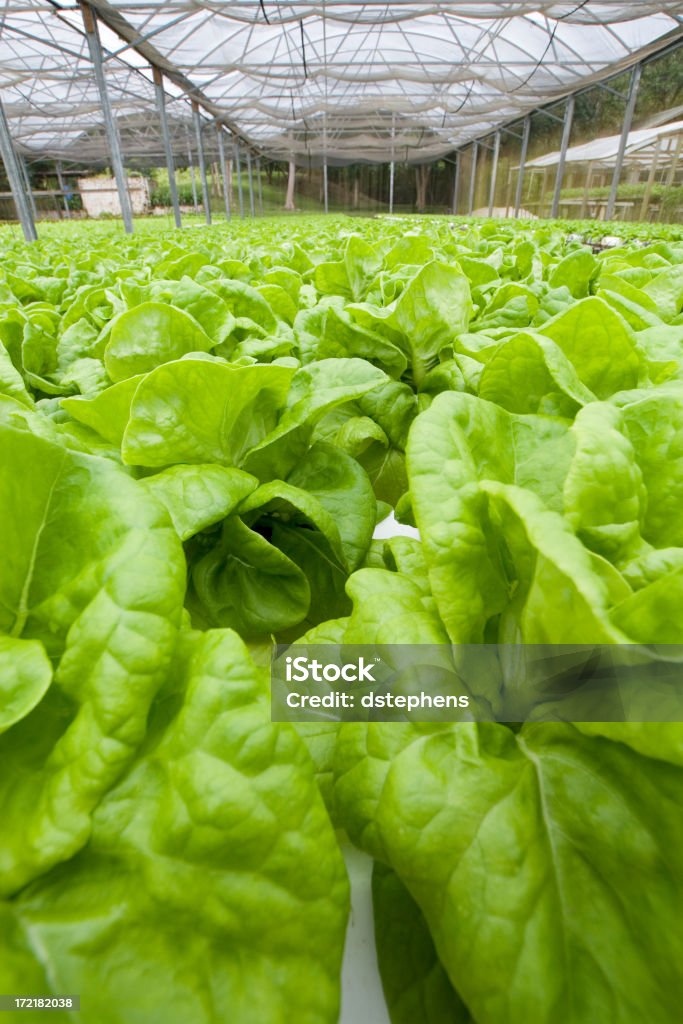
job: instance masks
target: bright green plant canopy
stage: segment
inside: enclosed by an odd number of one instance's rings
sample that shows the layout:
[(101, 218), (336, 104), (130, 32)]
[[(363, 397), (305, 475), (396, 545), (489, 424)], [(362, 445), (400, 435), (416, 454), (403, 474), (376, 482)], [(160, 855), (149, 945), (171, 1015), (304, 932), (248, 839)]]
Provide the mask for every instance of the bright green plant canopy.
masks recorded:
[[(683, 722), (639, 723), (647, 694), (635, 684), (626, 692), (626, 722), (277, 724), (270, 721), (268, 667), (273, 644), (437, 644), (445, 656), (459, 644), (606, 644), (675, 645), (683, 643), (683, 231), (625, 227), (618, 247), (596, 246), (584, 226), (434, 219), (309, 219), (165, 232), (156, 227), (125, 239), (110, 228), (56, 227), (30, 248), (3, 234), (0, 273), (0, 507), (4, 538), (0, 594), (0, 995), (81, 995), (81, 1011), (55, 1010), (59, 1024), (334, 1024), (339, 1020), (341, 964), (350, 904), (341, 844), (349, 841), (375, 860), (373, 890), (378, 965), (393, 1024), (677, 1024), (683, 999)], [(486, 660), (481, 690), (492, 713), (510, 703), (515, 665), (504, 655)], [(418, 535), (373, 539), (376, 524), (392, 512)], [(34, 1021), (23, 1009), (7, 1021)]]

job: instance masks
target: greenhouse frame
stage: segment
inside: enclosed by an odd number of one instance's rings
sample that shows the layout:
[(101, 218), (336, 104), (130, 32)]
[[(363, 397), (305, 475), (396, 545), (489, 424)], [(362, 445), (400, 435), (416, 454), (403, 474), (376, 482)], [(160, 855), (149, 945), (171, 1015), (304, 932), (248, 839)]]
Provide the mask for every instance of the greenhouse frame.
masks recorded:
[(617, 141), (604, 217), (613, 218), (643, 68), (680, 46), (683, 35), (681, 3), (617, 3), (606, 0), (578, 3), (415, 2), (293, 3), (240, 0), (236, 3), (128, 2), (57, 3), (52, 0), (7, 0), (3, 8), (0, 60), (2, 154), (16, 207), (26, 238), (35, 238), (34, 207), (26, 166), (36, 161), (53, 161), (64, 198), (64, 167), (112, 167), (126, 231), (133, 230), (125, 163), (166, 165), (176, 225), (181, 217), (173, 166), (197, 161), (206, 220), (211, 218), (206, 164), (215, 159), (223, 169), (222, 189), (227, 215), (231, 213), (225, 161), (248, 164), (250, 197), (241, 199), (241, 212), (256, 209), (251, 162), (272, 160), (321, 169), (324, 209), (328, 209), (328, 168), (361, 163), (389, 165), (388, 210), (393, 211), (396, 164), (426, 165), (440, 159), (452, 168), (452, 212), (473, 212), (476, 183), (486, 160), (489, 212), (496, 207), (501, 146), (516, 150), (514, 187), (509, 184), (505, 208), (520, 214), (533, 114), (540, 111), (562, 130), (548, 213), (558, 215), (567, 158), (573, 159), (571, 136), (576, 99), (592, 87), (609, 91), (623, 102), (623, 129)]

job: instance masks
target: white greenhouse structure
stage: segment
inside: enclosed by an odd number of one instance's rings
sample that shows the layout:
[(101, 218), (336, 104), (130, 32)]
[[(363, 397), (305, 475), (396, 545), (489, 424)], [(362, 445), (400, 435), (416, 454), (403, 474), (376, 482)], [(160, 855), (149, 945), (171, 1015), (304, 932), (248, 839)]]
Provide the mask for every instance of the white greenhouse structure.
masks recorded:
[[(535, 209), (552, 216), (574, 209), (562, 196), (566, 173), (579, 161), (609, 189), (600, 214), (609, 219), (620, 213), (619, 187), (636, 159), (646, 165), (644, 196), (652, 160), (652, 140), (663, 139), (653, 177), (674, 184), (669, 156), (680, 149), (671, 125), (639, 132), (638, 103), (649, 68), (676, 55), (683, 33), (683, 4), (602, 0), (562, 3), (545, 0), (515, 3), (422, 0), (292, 3), (279, 0), (236, 0), (230, 3), (181, 0), (7, 0), (0, 29), (0, 132), (7, 182), (4, 205), (13, 203), (27, 239), (35, 236), (35, 219), (42, 208), (67, 212), (76, 176), (110, 167), (126, 231), (133, 230), (128, 171), (165, 166), (176, 224), (182, 220), (174, 169), (191, 169), (195, 204), (211, 219), (211, 190), (228, 213), (253, 214), (263, 207), (260, 170), (264, 162), (280, 162), (289, 173), (290, 207), (297, 167), (316, 175), (325, 211), (341, 195), (358, 197), (358, 167), (376, 168), (373, 187), (389, 212), (398, 204), (398, 169), (415, 168), (418, 209), (424, 209), (430, 166), (441, 167), (441, 208), (460, 213), (503, 208), (518, 215), (539, 174), (544, 184)], [(577, 139), (577, 107), (589, 93), (612, 98), (622, 130), (613, 137)], [(539, 116), (554, 130), (538, 134), (534, 127)], [(356, 168), (355, 186), (350, 187), (348, 167)], [(590, 196), (575, 208), (590, 210)], [(47, 173), (52, 173), (54, 188), (45, 187)]]

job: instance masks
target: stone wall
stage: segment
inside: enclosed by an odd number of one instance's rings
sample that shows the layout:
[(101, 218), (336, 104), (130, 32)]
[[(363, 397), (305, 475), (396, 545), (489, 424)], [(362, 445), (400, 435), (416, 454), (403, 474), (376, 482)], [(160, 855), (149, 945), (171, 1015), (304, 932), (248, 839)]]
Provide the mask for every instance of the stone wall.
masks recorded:
[[(96, 178), (79, 178), (77, 184), (81, 197), (84, 209), (89, 217), (96, 217), (106, 214), (117, 216), (121, 216), (121, 209), (115, 178), (98, 177)], [(134, 216), (149, 213), (150, 205), (150, 195), (149, 184), (146, 178), (140, 177), (128, 177), (128, 188)]]

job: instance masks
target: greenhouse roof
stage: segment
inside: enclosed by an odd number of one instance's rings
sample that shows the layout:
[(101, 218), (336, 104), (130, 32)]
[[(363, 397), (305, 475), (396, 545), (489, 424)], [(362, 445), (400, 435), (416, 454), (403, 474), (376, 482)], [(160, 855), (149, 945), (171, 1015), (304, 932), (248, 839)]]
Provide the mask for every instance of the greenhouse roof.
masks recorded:
[[(267, 0), (92, 0), (107, 51), (106, 77), (115, 116), (140, 127), (123, 145), (127, 157), (137, 148), (139, 155), (161, 153), (150, 64), (166, 74), (176, 126), (173, 142), (176, 153), (187, 151), (188, 96), (261, 154), (302, 163), (395, 160), (425, 162), (444, 155), (495, 128), (629, 66), (683, 35), (683, 3), (615, 2), (608, 0), (515, 3), (418, 0), (296, 3)], [(53, 0), (3, 0), (0, 28), (0, 87), (13, 136), (27, 155), (102, 162), (107, 154), (99, 100), (78, 3)]]
[[(680, 140), (683, 134), (683, 119), (666, 125), (633, 131), (628, 134), (625, 150), (625, 161), (650, 164), (656, 151), (659, 153), (672, 152), (680, 147)], [(621, 136), (615, 135), (596, 139), (584, 144), (567, 148), (566, 163), (592, 163), (606, 167), (614, 167), (617, 161)], [(559, 150), (527, 162), (526, 168), (543, 168), (557, 166), (562, 158)]]

